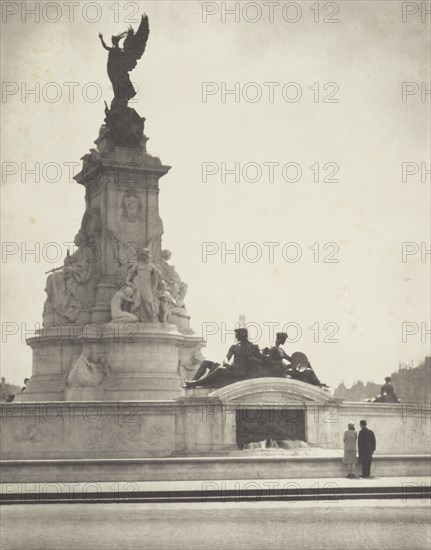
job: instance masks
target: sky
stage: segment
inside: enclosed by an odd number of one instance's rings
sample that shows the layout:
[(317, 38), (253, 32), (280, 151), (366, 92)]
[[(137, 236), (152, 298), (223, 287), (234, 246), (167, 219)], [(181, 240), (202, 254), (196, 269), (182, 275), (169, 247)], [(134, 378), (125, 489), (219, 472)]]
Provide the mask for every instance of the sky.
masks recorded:
[(163, 247), (173, 251), (172, 262), (189, 288), (186, 301), (193, 329), (206, 339), (205, 357), (220, 362), (233, 341), (232, 329), (243, 315), (252, 340), (263, 348), (271, 343), (275, 331), (288, 331), (287, 352), (305, 351), (320, 379), (334, 387), (342, 380), (348, 385), (359, 379), (378, 382), (398, 368), (399, 362), (418, 365), (430, 348), (429, 239), (430, 137), (430, 25), (429, 2), (355, 1), (329, 2), (238, 2), (236, 14), (226, 13), (236, 2), (174, 1), (146, 2), (79, 2), (73, 9), (68, 2), (2, 2), (2, 376), (14, 384), (31, 375), (31, 351), (24, 341), (42, 322), (46, 271), (62, 264), (68, 245), (78, 230), (84, 211), (84, 189), (70, 177), (80, 171), (79, 160), (92, 147), (104, 118), (104, 102), (113, 99), (106, 71), (107, 52), (101, 47), (97, 34), (102, 31), (106, 41), (132, 24), (135, 28), (142, 12), (149, 15), (150, 35), (146, 51), (131, 75), (139, 91), (131, 106), (145, 119), (148, 151), (173, 168), (160, 180), (160, 211), (164, 225)]

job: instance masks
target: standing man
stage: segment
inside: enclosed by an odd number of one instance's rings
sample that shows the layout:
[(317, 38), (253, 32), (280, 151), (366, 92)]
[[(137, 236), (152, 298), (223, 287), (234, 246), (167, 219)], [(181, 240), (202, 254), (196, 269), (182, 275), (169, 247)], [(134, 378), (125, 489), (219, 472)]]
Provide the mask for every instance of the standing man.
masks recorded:
[(370, 470), (371, 466), (372, 456), (376, 448), (376, 441), (375, 436), (373, 431), (367, 428), (367, 422), (361, 419), (360, 424), (361, 429), (358, 438), (358, 447), (359, 461), (361, 462), (362, 470), (362, 478), (370, 478)]

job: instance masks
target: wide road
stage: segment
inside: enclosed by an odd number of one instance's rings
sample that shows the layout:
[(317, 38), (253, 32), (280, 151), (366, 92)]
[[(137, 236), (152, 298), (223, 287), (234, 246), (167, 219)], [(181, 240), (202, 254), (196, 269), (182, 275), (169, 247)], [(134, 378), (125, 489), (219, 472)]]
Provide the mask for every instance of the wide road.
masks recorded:
[(276, 502), (203, 503), (197, 504), (57, 504), (9, 505), (1, 507), (1, 550), (107, 550), (111, 549), (132, 550), (142, 549), (177, 550), (232, 550), (324, 549), (371, 550), (428, 550), (430, 546), (430, 502), (393, 500), (381, 501), (355, 501), (282, 503)]

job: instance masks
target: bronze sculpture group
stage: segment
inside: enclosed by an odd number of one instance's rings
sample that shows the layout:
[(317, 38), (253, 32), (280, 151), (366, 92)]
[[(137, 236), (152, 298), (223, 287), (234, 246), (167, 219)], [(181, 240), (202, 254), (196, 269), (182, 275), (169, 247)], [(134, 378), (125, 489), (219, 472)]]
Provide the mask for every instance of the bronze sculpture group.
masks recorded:
[(283, 377), (302, 381), (325, 389), (329, 386), (320, 382), (305, 354), (297, 351), (290, 356), (281, 348), (289, 336), (285, 333), (277, 333), (274, 346), (260, 350), (258, 346), (249, 341), (247, 328), (239, 328), (234, 331), (237, 343), (231, 346), (222, 365), (206, 360), (202, 362), (193, 379), (184, 383), (184, 387), (189, 388), (206, 386), (215, 387), (220, 387), (233, 382), (245, 379), (264, 377)]

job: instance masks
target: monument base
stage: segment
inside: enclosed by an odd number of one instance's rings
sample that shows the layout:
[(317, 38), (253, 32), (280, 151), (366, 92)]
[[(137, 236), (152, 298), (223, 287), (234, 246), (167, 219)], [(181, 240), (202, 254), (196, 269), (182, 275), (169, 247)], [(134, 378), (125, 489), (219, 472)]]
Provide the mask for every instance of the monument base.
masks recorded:
[(202, 340), (190, 330), (187, 334), (180, 332), (176, 325), (157, 323), (112, 323), (90, 324), (82, 326), (71, 325), (44, 328), (38, 331), (33, 338), (26, 340), (33, 350), (33, 363), (32, 376), (28, 384), (26, 393), (19, 395), (17, 401), (23, 402), (94, 401), (164, 400), (178, 397), (183, 394), (179, 365), (190, 360), (196, 351), (202, 347)]
[[(201, 397), (186, 396), (168, 400), (68, 402), (6, 403), (1, 405), (1, 453), (4, 481), (104, 480), (213, 479), (300, 477), (339, 477), (345, 470), (341, 460), (343, 452), (343, 435), (349, 422), (357, 423), (364, 417), (376, 435), (375, 475), (429, 475), (430, 424), (431, 408), (423, 406), (421, 410), (407, 404), (343, 403), (335, 400), (326, 392), (303, 382), (281, 378), (262, 378), (238, 382)], [(274, 422), (278, 423), (285, 410), (290, 439), (297, 442), (303, 439), (305, 448), (287, 452), (279, 449), (241, 450), (244, 441), (244, 424), (241, 419), (262, 421), (254, 440), (262, 440), (262, 423), (267, 426), (268, 437), (274, 437)], [(254, 428), (252, 421), (247, 429), (252, 441)], [(275, 411), (274, 417), (268, 417), (268, 412)]]

